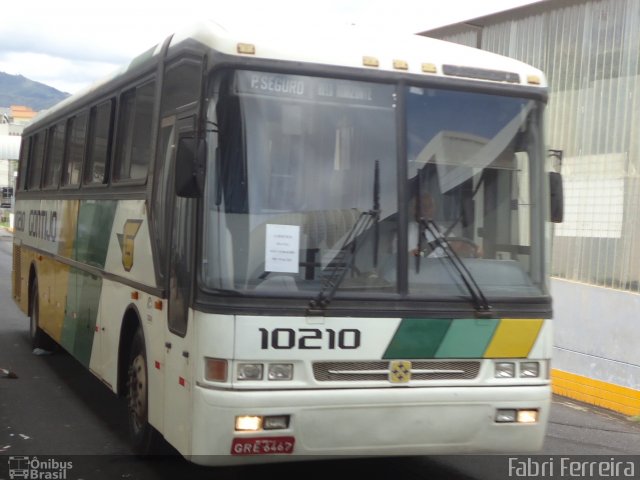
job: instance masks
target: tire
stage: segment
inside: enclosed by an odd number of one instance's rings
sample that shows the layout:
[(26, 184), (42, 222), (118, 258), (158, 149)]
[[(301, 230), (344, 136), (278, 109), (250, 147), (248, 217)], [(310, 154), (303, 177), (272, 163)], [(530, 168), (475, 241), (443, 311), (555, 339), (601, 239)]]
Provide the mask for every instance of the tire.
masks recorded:
[(148, 422), (148, 370), (145, 343), (142, 331), (139, 327), (133, 338), (129, 357), (128, 370), (127, 393), (128, 415), (129, 435), (133, 450), (140, 455), (150, 455), (156, 452), (158, 448), (159, 434)]
[(30, 336), (32, 348), (34, 349), (38, 348), (50, 351), (54, 351), (56, 345), (54, 341), (40, 328), (39, 323), (40, 314), (39, 305), (39, 295), (37, 278), (35, 278), (31, 287), (30, 302)]

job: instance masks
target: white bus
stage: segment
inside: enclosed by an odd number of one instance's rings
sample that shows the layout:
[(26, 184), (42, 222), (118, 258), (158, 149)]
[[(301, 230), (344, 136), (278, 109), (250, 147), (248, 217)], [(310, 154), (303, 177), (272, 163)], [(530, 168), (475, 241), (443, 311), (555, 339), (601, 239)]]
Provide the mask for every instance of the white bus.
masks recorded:
[(136, 451), (149, 452), (161, 435), (191, 462), (208, 465), (289, 460), (303, 456), (416, 455), (436, 453), (534, 451), (542, 446), (550, 406), (551, 300), (548, 292), (549, 186), (541, 127), (547, 92), (544, 74), (528, 65), (481, 51), (422, 37), (391, 38), (348, 33), (317, 36), (235, 35), (213, 23), (203, 23), (143, 53), (116, 75), (52, 108), (25, 129), (20, 158), (14, 241), (13, 296), (30, 320), (34, 347), (58, 343), (100, 378), (114, 393), (128, 398), (131, 438)]

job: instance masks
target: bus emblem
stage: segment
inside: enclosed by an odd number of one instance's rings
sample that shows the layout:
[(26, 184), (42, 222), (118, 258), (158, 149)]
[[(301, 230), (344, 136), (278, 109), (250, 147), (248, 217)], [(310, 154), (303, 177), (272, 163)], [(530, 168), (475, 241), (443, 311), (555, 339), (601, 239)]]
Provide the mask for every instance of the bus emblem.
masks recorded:
[(411, 369), (412, 365), (410, 361), (402, 360), (394, 360), (390, 362), (389, 371), (389, 381), (392, 383), (408, 383), (411, 379)]
[(142, 220), (132, 220), (130, 219), (125, 222), (122, 233), (117, 234), (118, 240), (122, 254), (122, 264), (126, 272), (128, 272), (132, 269), (134, 260), (134, 240), (142, 224)]

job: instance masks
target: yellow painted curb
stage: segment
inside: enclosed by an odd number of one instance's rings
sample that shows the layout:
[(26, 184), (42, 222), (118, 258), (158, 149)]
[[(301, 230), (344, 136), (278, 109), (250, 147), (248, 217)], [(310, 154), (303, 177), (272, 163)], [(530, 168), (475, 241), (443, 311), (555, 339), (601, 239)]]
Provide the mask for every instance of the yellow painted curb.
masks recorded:
[(554, 393), (588, 403), (612, 410), (631, 416), (636, 416), (640, 415), (640, 390), (637, 390), (571, 373), (555, 369), (552, 369), (551, 375), (552, 381), (552, 389)]

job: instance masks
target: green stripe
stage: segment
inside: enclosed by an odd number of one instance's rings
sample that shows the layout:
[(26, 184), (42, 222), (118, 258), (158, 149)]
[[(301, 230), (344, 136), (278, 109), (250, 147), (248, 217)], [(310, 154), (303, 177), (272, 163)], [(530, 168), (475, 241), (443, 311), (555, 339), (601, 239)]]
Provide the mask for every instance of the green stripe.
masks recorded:
[(485, 351), (494, 334), (499, 323), (499, 319), (455, 319), (452, 323), (436, 353), (434, 358), (482, 358)]
[(537, 338), (543, 323), (542, 319), (425, 319), (409, 318), (401, 321), (383, 356), (383, 359), (405, 359), (486, 358), (527, 357)]
[(77, 269), (72, 268), (70, 272), (70, 283), (65, 316), (60, 339), (62, 346), (80, 362), (88, 367), (90, 361), (102, 284), (102, 279)]
[[(69, 274), (69, 281), (66, 308), (60, 339), (62, 346), (78, 360), (85, 365), (89, 367), (98, 312), (98, 308), (102, 285), (102, 278), (90, 274), (75, 268), (71, 268)], [(114, 200), (82, 200), (79, 205), (73, 245), (73, 258), (78, 261), (101, 269), (105, 267), (111, 233), (118, 202)]]
[(382, 358), (385, 359), (409, 359), (434, 358), (436, 352), (448, 330), (452, 322), (452, 319), (423, 319), (409, 318), (402, 320), (395, 334)]
[(85, 263), (100, 268), (104, 268), (109, 244), (110, 237), (117, 206), (117, 201), (113, 200), (87, 200), (81, 202), (78, 215), (77, 233), (75, 245), (75, 259), (80, 262)]

